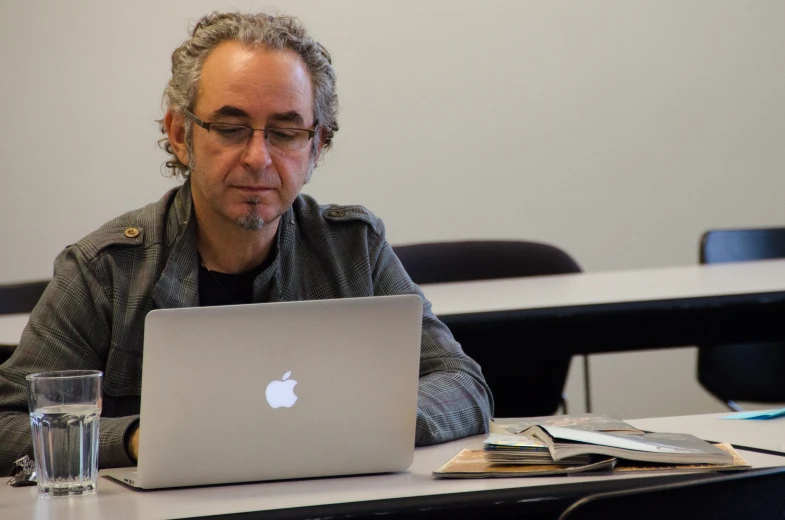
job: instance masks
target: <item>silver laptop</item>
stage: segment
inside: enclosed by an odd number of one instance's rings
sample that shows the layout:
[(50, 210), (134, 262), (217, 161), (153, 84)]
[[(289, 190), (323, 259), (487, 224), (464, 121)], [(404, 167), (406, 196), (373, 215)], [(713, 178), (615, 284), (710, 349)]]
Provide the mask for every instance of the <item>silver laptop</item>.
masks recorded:
[(137, 467), (106, 470), (101, 473), (142, 489), (399, 471), (407, 469), (413, 461), (423, 302), (415, 295), (375, 297), (150, 311), (146, 319), (140, 421), (139, 458)]

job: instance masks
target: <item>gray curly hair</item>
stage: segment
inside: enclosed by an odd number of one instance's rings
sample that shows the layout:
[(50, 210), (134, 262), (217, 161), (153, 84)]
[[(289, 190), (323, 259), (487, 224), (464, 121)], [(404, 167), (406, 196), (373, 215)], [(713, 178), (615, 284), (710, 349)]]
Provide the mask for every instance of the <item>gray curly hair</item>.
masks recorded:
[[(314, 113), (318, 123), (317, 136), (313, 139), (312, 162), (320, 140), (324, 142), (324, 150), (330, 149), (335, 132), (339, 129), (337, 120), (338, 102), (336, 91), (336, 75), (331, 63), (331, 57), (328, 51), (310, 36), (297, 18), (264, 14), (219, 13), (215, 11), (199, 20), (191, 32), (191, 37), (172, 53), (172, 76), (164, 92), (163, 98), (164, 108), (183, 115), (184, 108), (193, 111), (204, 62), (212, 50), (224, 41), (236, 41), (249, 46), (259, 46), (273, 50), (292, 50), (302, 58), (310, 74), (314, 89)], [(159, 141), (159, 146), (171, 156), (165, 164), (171, 176), (187, 178), (190, 173), (189, 165), (182, 163), (174, 153), (168, 136)], [(185, 118), (185, 139), (190, 153), (192, 125), (189, 118)], [(158, 120), (161, 132), (166, 136), (166, 131), (163, 120)]]

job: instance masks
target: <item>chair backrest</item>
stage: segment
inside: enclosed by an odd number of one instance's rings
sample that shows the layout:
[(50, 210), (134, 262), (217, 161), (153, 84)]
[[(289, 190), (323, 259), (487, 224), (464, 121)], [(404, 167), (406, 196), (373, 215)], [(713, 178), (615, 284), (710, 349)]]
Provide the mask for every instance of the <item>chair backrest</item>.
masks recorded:
[[(508, 318), (500, 318), (494, 322), (479, 324), (450, 322), (450, 329), (467, 354), (479, 363), (495, 398), (495, 415), (499, 417), (518, 417), (554, 414), (562, 400), (562, 394), (572, 354), (555, 351), (548, 345), (531, 345), (521, 340), (524, 323)], [(426, 243), (393, 247), (394, 251), (415, 283), (422, 284), (575, 273), (581, 272), (580, 267), (570, 255), (558, 248), (547, 244), (523, 241), (464, 241), (458, 242)]]
[(733, 262), (785, 258), (785, 228), (762, 228), (758, 229), (742, 229), (712, 230), (707, 232), (702, 236), (700, 250), (700, 263), (705, 264), (712, 263)]
[(424, 243), (394, 247), (394, 251), (415, 283), (421, 284), (549, 275), (581, 272), (581, 268), (570, 255), (558, 248), (547, 244), (523, 241), (460, 241), (458, 242)]
[[(701, 346), (698, 351), (697, 376), (701, 385), (722, 401), (748, 401), (766, 403), (777, 403), (785, 401), (785, 378), (781, 377), (785, 370), (785, 344), (778, 342)], [(705, 264), (785, 258), (785, 228), (761, 228), (757, 229), (732, 229), (708, 231), (702, 236), (699, 253), (700, 262)]]
[(31, 312), (37, 303), (50, 281), (46, 280), (4, 285), (0, 286), (0, 315), (7, 314), (18, 314)]
[(606, 520), (700, 519), (737, 520), (743, 518), (766, 519), (780, 519), (785, 517), (785, 467), (753, 471), (714, 475), (684, 482), (647, 486), (621, 491), (593, 494), (578, 500), (561, 515), (559, 520), (601, 519)]

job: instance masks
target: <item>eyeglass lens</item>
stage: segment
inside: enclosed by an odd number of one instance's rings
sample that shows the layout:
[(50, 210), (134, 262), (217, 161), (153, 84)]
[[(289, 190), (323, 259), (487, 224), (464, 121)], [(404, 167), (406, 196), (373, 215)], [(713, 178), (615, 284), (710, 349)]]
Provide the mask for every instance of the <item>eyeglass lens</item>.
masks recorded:
[[(270, 146), (283, 150), (295, 150), (304, 148), (310, 140), (310, 135), (307, 130), (279, 128), (269, 127), (264, 130), (266, 141)], [(212, 123), (210, 127), (210, 133), (217, 141), (221, 146), (231, 146), (245, 144), (251, 137), (254, 131), (252, 128), (246, 126), (221, 123)]]

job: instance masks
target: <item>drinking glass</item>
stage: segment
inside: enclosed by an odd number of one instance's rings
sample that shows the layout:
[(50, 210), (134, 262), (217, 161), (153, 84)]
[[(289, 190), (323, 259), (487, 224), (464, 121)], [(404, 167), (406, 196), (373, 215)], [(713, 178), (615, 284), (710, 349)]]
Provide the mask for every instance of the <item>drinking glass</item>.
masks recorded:
[(89, 494), (96, 492), (98, 466), (99, 428), (101, 405), (101, 388), (102, 372), (74, 370), (31, 374), (26, 377), (37, 481), (40, 496), (47, 497), (74, 496)]

